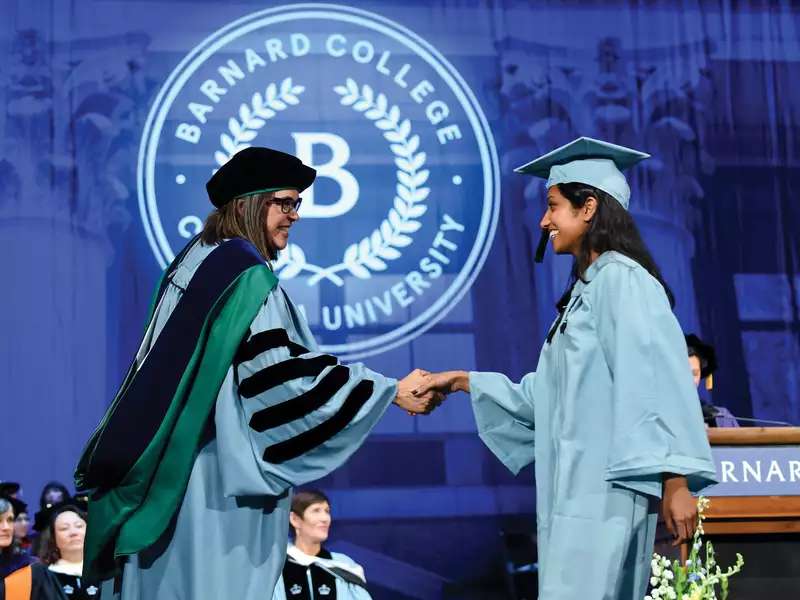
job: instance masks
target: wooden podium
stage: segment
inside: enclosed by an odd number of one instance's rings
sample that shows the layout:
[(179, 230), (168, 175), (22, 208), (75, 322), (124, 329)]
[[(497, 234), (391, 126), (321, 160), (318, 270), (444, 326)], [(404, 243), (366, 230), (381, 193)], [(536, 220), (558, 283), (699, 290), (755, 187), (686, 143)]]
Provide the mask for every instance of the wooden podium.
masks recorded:
[[(711, 501), (704, 528), (708, 535), (800, 533), (800, 476), (800, 443), (800, 428), (787, 427), (775, 428), (711, 428), (708, 433), (710, 443), (715, 454), (718, 447), (746, 447), (754, 449), (772, 446), (793, 447), (797, 449), (796, 457), (797, 465), (788, 460), (785, 468), (777, 467), (780, 472), (774, 471), (774, 479), (779, 480), (781, 476), (796, 488), (796, 494), (716, 496), (713, 489), (707, 494)], [(752, 493), (758, 493), (758, 482), (752, 482)], [(787, 491), (791, 492), (791, 485), (787, 485)], [(796, 483), (791, 480), (793, 476), (797, 477)]]
[(800, 428), (726, 428), (710, 429), (708, 433), (720, 483), (705, 492), (711, 501), (704, 527), (706, 540), (710, 540), (714, 545), (719, 564), (726, 566), (735, 563), (735, 553), (741, 553), (745, 560), (743, 571), (731, 580), (730, 600), (798, 600), (800, 596)]

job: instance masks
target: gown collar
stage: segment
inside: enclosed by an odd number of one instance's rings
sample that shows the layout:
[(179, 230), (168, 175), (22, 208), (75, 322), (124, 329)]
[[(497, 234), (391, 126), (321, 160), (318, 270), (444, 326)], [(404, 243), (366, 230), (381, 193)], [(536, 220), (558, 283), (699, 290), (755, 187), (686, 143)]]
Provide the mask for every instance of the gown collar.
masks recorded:
[(586, 270), (582, 278), (578, 279), (573, 289), (572, 295), (573, 297), (581, 293), (585, 288), (597, 275), (603, 267), (610, 263), (622, 263), (631, 266), (638, 266), (638, 263), (632, 259), (616, 251), (606, 251), (600, 255)]

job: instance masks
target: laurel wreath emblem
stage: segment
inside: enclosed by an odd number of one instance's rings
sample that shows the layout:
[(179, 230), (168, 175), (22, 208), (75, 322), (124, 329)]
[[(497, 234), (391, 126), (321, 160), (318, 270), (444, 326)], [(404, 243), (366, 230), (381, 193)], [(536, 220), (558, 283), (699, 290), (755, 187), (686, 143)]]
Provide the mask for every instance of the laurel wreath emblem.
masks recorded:
[(371, 234), (346, 248), (339, 263), (323, 268), (308, 262), (302, 249), (298, 244), (289, 244), (273, 267), (282, 279), (290, 279), (307, 270), (315, 274), (308, 279), (308, 285), (314, 285), (324, 278), (339, 286), (345, 284), (339, 273), (346, 271), (360, 279), (369, 279), (373, 273), (388, 269), (387, 261), (396, 260), (402, 256), (401, 250), (413, 242), (412, 234), (419, 230), (422, 224), (419, 220), (427, 210), (425, 202), (430, 193), (430, 188), (425, 186), (431, 172), (424, 169), (427, 154), (419, 151), (420, 139), (418, 135), (413, 135), (410, 120), (402, 118), (398, 105), (390, 105), (386, 96), (382, 93), (375, 94), (374, 90), (366, 84), (359, 86), (353, 79), (347, 78), (345, 85), (335, 86), (334, 90), (340, 97), (341, 104), (361, 113), (379, 129), (390, 144), (396, 168), (397, 184), (393, 205), (387, 216)]
[(249, 142), (255, 139), (258, 131), (265, 126), (267, 121), (290, 106), (299, 105), (299, 97), (305, 90), (304, 86), (294, 85), (291, 78), (286, 78), (278, 85), (272, 82), (267, 86), (263, 95), (259, 92), (254, 93), (249, 103), (241, 103), (239, 111), (239, 120), (232, 116), (228, 122), (229, 133), (220, 134), (220, 141), (222, 149), (215, 152), (214, 157), (218, 165), (222, 166), (235, 154), (241, 150), (251, 146)]

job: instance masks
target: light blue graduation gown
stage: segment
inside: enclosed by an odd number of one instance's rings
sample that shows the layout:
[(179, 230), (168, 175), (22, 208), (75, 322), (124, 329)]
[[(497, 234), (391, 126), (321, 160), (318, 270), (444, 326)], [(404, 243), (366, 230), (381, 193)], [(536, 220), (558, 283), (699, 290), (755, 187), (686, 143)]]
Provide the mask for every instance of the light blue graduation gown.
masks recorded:
[(646, 591), (664, 472), (685, 475), (693, 493), (715, 482), (715, 469), (688, 363), (684, 337), (661, 285), (638, 263), (616, 252), (603, 253), (574, 287), (566, 310), (550, 342), (545, 342), (536, 371), (514, 384), (502, 374), (470, 372), (471, 399), (481, 439), (514, 474), (535, 460), (540, 595), (541, 600), (643, 599)]
[[(291, 488), (325, 476), (346, 461), (361, 444), (396, 395), (396, 381), (366, 369), (363, 365), (334, 366), (332, 357), (318, 359), (329, 364), (313, 375), (302, 375), (315, 370), (309, 364), (321, 354), (302, 314), (278, 285), (258, 312), (236, 363), (230, 367), (216, 399), (214, 422), (194, 463), (187, 489), (174, 523), (155, 545), (129, 558), (124, 567), (121, 585), (121, 600), (262, 600), (270, 597), (285, 561)], [(214, 247), (196, 245), (184, 258), (155, 313), (155, 340), (201, 262)], [(111, 582), (104, 582), (103, 598), (112, 598)], [(274, 343), (283, 336), (283, 331), (291, 344)]]

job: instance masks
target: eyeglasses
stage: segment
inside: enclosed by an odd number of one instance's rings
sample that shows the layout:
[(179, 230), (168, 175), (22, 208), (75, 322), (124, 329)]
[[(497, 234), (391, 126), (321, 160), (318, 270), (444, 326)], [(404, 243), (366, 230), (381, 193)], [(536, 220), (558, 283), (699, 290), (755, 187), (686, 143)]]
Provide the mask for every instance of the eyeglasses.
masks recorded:
[(275, 204), (280, 205), (282, 214), (289, 214), (293, 210), (299, 213), (299, 210), (302, 203), (302, 198), (294, 199), (290, 197), (276, 197), (268, 201), (271, 204)]

